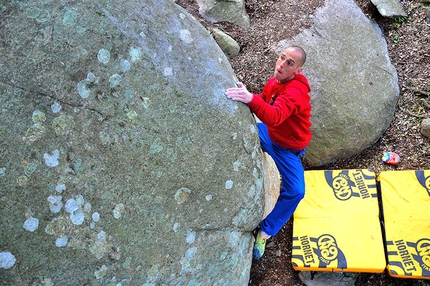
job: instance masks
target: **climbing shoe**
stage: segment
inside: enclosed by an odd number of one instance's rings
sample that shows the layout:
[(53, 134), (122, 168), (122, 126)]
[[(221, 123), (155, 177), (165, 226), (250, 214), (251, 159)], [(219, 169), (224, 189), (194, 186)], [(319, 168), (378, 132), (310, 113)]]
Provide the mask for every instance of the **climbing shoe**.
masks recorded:
[(253, 248), (253, 258), (255, 259), (259, 259), (263, 256), (265, 249), (266, 244), (266, 240), (261, 238), (260, 236), (260, 232), (258, 229), (254, 234), (255, 240)]

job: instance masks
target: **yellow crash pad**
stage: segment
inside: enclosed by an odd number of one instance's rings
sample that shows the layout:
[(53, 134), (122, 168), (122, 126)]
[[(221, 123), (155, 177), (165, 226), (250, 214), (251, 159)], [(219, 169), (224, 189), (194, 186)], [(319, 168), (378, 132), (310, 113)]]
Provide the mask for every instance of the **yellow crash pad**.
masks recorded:
[(387, 258), (388, 258), (388, 271), (391, 276), (402, 278), (409, 278), (430, 279), (430, 170), (421, 170), (419, 171), (391, 171), (381, 172), (379, 178), (381, 185), (382, 202), (385, 225)]
[(292, 261), (294, 269), (303, 271), (368, 272), (379, 273), (384, 271), (386, 264), (379, 214), (378, 197), (374, 171), (365, 169), (356, 170), (322, 170), (305, 172), (306, 191), (304, 199), (301, 201), (294, 214)]

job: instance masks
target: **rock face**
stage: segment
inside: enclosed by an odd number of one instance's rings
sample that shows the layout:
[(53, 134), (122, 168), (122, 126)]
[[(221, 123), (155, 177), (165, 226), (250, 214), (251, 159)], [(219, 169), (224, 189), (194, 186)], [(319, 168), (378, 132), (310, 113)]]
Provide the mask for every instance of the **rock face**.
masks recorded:
[(276, 49), (278, 53), (290, 44), (301, 45), (306, 51), (308, 56), (303, 72), (308, 78), (311, 85), (312, 121), (313, 138), (307, 150), (305, 158), (311, 166), (318, 166), (348, 158), (360, 152), (378, 140), (392, 120), (399, 93), (396, 69), (391, 65), (385, 40), (381, 34), (379, 28), (370, 22), (353, 0), (327, 0), (324, 6), (317, 11), (313, 26), (305, 30), (292, 39), (282, 41)]
[(245, 9), (245, 0), (196, 0), (199, 6), (199, 12), (202, 17), (211, 22), (216, 22), (227, 21), (235, 24), (247, 30), (250, 26), (250, 21)]
[(421, 124), (421, 133), (425, 136), (429, 138), (430, 138), (430, 118), (426, 118), (425, 120), (424, 118)]
[(249, 232), (260, 222), (264, 208), (264, 197), (259, 144), (254, 119), (245, 106), (226, 99), (224, 90), (235, 83), (234, 74), (225, 56), (207, 31), (182, 9), (170, 0), (69, 2), (47, 0), (42, 2), (12, 1), (2, 5), (2, 28), (0, 32), (0, 93), (1, 112), (0, 210), (1, 238), (0, 249), (1, 281), (8, 285), (40, 284), (71, 285), (235, 285), (247, 285), (251, 261), (252, 238)]
[(371, 0), (371, 1), (377, 8), (380, 14), (385, 17), (394, 17), (398, 16), (401, 17), (405, 17), (408, 15), (407, 14), (404, 10), (400, 2), (396, 0)]
[(233, 57), (238, 55), (240, 51), (240, 47), (238, 43), (232, 38), (228, 35), (219, 29), (215, 28), (212, 31), (213, 36), (215, 40), (219, 46), (224, 52), (228, 57)]

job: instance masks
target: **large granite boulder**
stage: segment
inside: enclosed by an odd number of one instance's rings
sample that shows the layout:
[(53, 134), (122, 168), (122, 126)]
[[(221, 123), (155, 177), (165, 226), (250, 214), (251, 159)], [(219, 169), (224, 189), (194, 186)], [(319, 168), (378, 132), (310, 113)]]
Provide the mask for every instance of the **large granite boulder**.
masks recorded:
[(399, 93), (397, 73), (390, 61), (385, 40), (379, 28), (367, 18), (353, 0), (326, 0), (325, 4), (317, 10), (313, 25), (293, 38), (281, 42), (275, 49), (278, 53), (291, 44), (301, 45), (307, 52), (308, 58), (303, 72), (308, 78), (311, 84), (312, 122), (313, 137), (306, 154), (305, 158), (311, 166), (318, 166), (334, 162), (339, 159), (345, 159), (357, 154), (377, 141), (392, 121)]
[(218, 22), (227, 21), (237, 25), (247, 30), (250, 26), (250, 21), (249, 17), (246, 12), (244, 0), (196, 0), (199, 6), (199, 12), (202, 17), (209, 21), (214, 23)]
[(371, 0), (371, 1), (377, 8), (380, 14), (385, 17), (405, 17), (408, 15), (407, 14), (404, 10), (401, 3), (397, 0)]
[(235, 83), (235, 77), (226, 57), (206, 30), (181, 8), (169, 0), (91, 1), (45, 1), (9, 1), (1, 4), (0, 57), (1, 148), (0, 173), (0, 278), (4, 285), (247, 285), (250, 270), (252, 241), (250, 231), (260, 222), (264, 208), (264, 197), (259, 143), (254, 120), (247, 107), (227, 99), (224, 90)]

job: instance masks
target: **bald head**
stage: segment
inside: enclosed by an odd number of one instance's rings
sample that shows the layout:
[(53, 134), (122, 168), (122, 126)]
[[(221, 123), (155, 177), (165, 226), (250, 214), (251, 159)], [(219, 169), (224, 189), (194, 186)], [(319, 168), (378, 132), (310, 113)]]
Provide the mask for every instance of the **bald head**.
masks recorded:
[(306, 53), (303, 48), (302, 48), (298, 46), (289, 46), (291, 47), (286, 48), (291, 50), (300, 55), (297, 63), (299, 67), (302, 67), (306, 61)]

